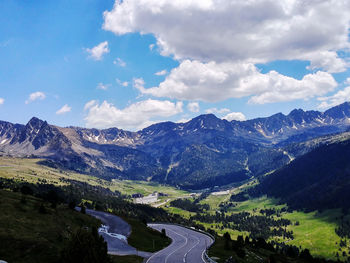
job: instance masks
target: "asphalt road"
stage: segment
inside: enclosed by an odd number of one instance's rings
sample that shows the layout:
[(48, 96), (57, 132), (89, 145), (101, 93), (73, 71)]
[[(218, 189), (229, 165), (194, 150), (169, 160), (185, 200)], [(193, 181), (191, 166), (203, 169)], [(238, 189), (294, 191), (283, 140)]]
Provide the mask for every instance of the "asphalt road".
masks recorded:
[(160, 224), (149, 224), (150, 227), (159, 231), (165, 228), (167, 236), (172, 239), (172, 243), (166, 248), (158, 252), (153, 254), (145, 263), (182, 263), (180, 262), (189, 263), (205, 263), (204, 257), (204, 253), (207, 247), (208, 247), (212, 244), (213, 240), (208, 236), (190, 229), (174, 225)]
[(153, 253), (138, 251), (127, 243), (126, 238), (130, 235), (131, 231), (131, 226), (118, 216), (103, 212), (94, 210), (86, 209), (86, 213), (97, 218), (101, 220), (105, 227), (99, 229), (99, 233), (104, 239), (107, 243), (108, 247), (108, 253), (116, 255), (138, 255), (145, 258), (149, 257)]

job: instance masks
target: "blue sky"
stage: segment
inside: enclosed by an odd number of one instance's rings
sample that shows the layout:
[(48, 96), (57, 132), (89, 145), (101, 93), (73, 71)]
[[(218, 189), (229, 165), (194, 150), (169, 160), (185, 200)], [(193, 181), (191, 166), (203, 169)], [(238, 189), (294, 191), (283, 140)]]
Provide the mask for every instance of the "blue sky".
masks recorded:
[(211, 112), (222, 118), (241, 120), (270, 115), (279, 112), (287, 113), (295, 108), (323, 110), (350, 99), (349, 62), (349, 4), (332, 1), (319, 1), (313, 4), (300, 6), (297, 1), (287, 1), (281, 4), (263, 0), (250, 1), (249, 5), (238, 1), (197, 0), (185, 1), (125, 0), (121, 2), (90, 0), (34, 1), (6, 0), (0, 2), (0, 119), (18, 123), (26, 123), (33, 115), (61, 126), (80, 126), (104, 128), (113, 126), (131, 130), (137, 130), (158, 121), (184, 121), (201, 114)]

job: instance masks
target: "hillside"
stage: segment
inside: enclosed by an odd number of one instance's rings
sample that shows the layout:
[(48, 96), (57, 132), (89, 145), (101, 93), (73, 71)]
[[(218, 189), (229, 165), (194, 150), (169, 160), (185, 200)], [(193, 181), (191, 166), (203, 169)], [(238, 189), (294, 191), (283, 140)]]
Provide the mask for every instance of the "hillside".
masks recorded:
[[(71, 234), (82, 227), (98, 227), (99, 221), (89, 216), (71, 210), (66, 206), (60, 205), (55, 209), (51, 208), (49, 204), (38, 198), (31, 196), (24, 197), (19, 193), (15, 193), (8, 191), (0, 190), (0, 223), (2, 227), (0, 229), (0, 259), (10, 262), (37, 262), (58, 262), (59, 257), (62, 250), (65, 246)], [(39, 210), (41, 204), (44, 204), (45, 210)]]
[(320, 210), (332, 208), (342, 208), (346, 210), (350, 208), (349, 200), (350, 196), (349, 187), (350, 189), (350, 139), (348, 133), (343, 136), (326, 144), (320, 146), (298, 158), (286, 166), (269, 175), (262, 179), (260, 184), (251, 191), (251, 195), (256, 195), (266, 194), (273, 197), (281, 198), (281, 202), (285, 202), (292, 208), (311, 210)]

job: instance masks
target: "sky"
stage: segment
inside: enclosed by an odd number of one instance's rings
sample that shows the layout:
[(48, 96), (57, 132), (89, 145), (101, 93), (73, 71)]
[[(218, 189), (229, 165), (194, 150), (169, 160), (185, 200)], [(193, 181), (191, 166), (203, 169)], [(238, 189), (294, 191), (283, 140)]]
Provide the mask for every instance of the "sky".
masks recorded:
[(2, 0), (0, 4), (0, 120), (26, 124), (33, 115), (58, 126), (75, 126), (101, 128), (116, 127), (128, 130), (138, 130), (160, 121), (184, 122), (201, 114), (212, 113), (220, 118), (230, 120), (242, 120), (268, 116), (280, 112), (287, 114), (295, 108), (323, 111), (331, 107), (350, 100), (350, 61), (349, 56), (350, 0), (284, 0), (280, 1), (264, 0), (115, 0), (59, 0)]

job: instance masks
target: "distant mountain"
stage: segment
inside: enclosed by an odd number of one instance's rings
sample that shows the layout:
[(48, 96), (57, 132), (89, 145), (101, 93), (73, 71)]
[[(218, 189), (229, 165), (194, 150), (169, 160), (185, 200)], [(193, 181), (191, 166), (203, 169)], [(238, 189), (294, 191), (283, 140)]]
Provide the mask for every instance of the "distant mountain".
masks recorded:
[(257, 196), (265, 194), (273, 197), (280, 198), (283, 203), (286, 202), (292, 208), (311, 210), (319, 209), (320, 210), (332, 208), (339, 208), (350, 209), (350, 204), (348, 201), (350, 197), (350, 131), (343, 134), (327, 138), (324, 138), (327, 142), (298, 158), (289, 164), (262, 179), (261, 183), (257, 187), (251, 191), (251, 196)]
[(306, 144), (301, 148), (301, 144), (321, 136), (343, 132), (350, 128), (350, 103), (345, 103), (323, 112), (296, 110), (287, 115), (279, 113), (266, 118), (260, 118), (244, 121), (230, 121), (219, 119), (214, 114), (201, 115), (185, 123), (178, 123), (166, 122), (155, 124), (137, 132), (132, 132), (114, 128), (100, 130), (75, 127), (60, 128), (33, 117), (26, 125), (14, 124), (6, 122), (0, 122), (0, 154), (23, 157), (37, 157), (44, 158), (44, 164), (87, 173), (106, 178), (123, 178), (160, 181), (185, 188), (197, 189), (238, 182), (275, 170), (287, 164), (293, 159), (316, 147), (315, 143)]

